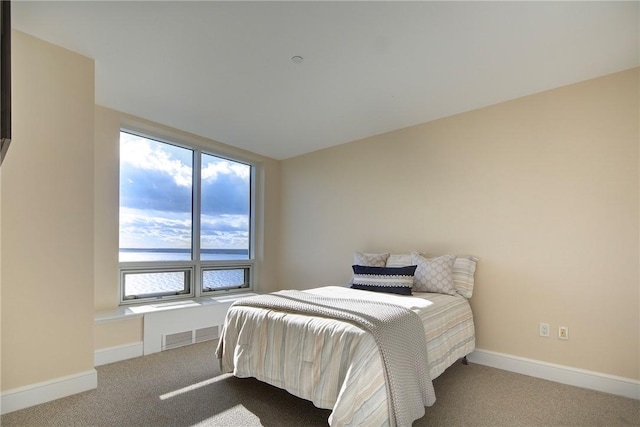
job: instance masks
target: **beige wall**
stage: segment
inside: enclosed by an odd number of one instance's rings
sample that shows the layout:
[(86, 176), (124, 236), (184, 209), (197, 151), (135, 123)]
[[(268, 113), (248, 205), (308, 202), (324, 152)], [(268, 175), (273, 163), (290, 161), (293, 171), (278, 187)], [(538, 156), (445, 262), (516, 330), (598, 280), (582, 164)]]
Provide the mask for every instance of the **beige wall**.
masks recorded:
[[(415, 250), (433, 253), (469, 253), (480, 257), (475, 294), (471, 300), (475, 315), (478, 348), (640, 380), (639, 365), (639, 140), (638, 69), (635, 69), (305, 155), (281, 162), (281, 237), (279, 241), (280, 287), (301, 288), (344, 283), (349, 279), (353, 250), (405, 252)], [(570, 327), (570, 341), (538, 337), (538, 322), (550, 323), (555, 334), (559, 325)]]
[(93, 199), (94, 65), (92, 60), (15, 31), (12, 38), (13, 112), (13, 140), (2, 167), (1, 197), (2, 259), (2, 391), (93, 369), (93, 271)]
[[(194, 144), (214, 149), (221, 154), (240, 158), (257, 164), (261, 182), (257, 190), (258, 208), (262, 214), (258, 216), (257, 226), (260, 231), (256, 237), (256, 243), (262, 250), (256, 261), (257, 289), (266, 290), (275, 288), (276, 263), (275, 258), (276, 253), (275, 240), (278, 234), (279, 190), (279, 163), (274, 160), (194, 135), (99, 106), (95, 106), (95, 154), (94, 158), (95, 184), (94, 192), (95, 210), (94, 236), (95, 248), (94, 268), (95, 272), (95, 309), (99, 311), (117, 308), (119, 300), (118, 290), (119, 178), (119, 132), (122, 126), (171, 140)], [(97, 324), (95, 330), (95, 349), (117, 346), (142, 341), (142, 319), (129, 319), (105, 324)]]
[(120, 113), (99, 106), (95, 106), (94, 114), (95, 119), (94, 176), (94, 200), (95, 210), (94, 233), (94, 263), (95, 283), (94, 303), (97, 310), (117, 307), (119, 302), (118, 285), (119, 212), (119, 147)]

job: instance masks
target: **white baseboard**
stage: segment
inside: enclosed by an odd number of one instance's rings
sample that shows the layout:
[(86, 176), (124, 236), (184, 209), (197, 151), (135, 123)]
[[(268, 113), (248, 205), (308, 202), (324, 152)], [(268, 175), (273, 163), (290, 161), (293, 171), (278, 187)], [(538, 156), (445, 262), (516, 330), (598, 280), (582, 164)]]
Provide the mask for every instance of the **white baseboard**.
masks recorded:
[(96, 350), (94, 351), (94, 365), (99, 366), (138, 357), (143, 355), (143, 342), (139, 342)]
[(97, 388), (97, 371), (94, 369), (71, 375), (2, 392), (0, 396), (0, 414), (4, 414), (40, 404), (82, 392)]
[(589, 389), (640, 400), (640, 381), (591, 371), (524, 358), (480, 349), (477, 349), (467, 357), (470, 362), (556, 382)]

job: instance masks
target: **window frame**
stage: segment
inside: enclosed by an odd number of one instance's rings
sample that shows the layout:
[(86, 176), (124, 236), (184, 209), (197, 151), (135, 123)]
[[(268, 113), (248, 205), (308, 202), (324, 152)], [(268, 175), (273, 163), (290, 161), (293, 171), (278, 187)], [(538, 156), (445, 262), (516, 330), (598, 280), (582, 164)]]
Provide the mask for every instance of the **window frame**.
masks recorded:
[[(186, 149), (191, 150), (193, 158), (192, 176), (191, 243), (192, 260), (151, 261), (119, 261), (120, 244), (118, 244), (119, 300), (119, 305), (126, 305), (173, 300), (182, 300), (233, 293), (252, 292), (255, 286), (256, 269), (257, 213), (256, 207), (259, 165), (256, 161), (219, 149), (183, 139), (176, 135), (164, 136), (162, 132), (143, 131), (135, 126), (121, 125), (118, 140), (120, 145), (120, 133), (125, 133)], [(249, 191), (249, 221), (248, 226), (249, 238), (248, 259), (206, 260), (201, 259), (201, 199), (202, 188), (201, 181), (202, 154), (250, 166)], [(125, 278), (126, 274), (147, 273), (180, 272), (189, 270), (189, 292), (181, 294), (172, 293), (157, 293), (144, 297), (125, 298)], [(213, 290), (204, 290), (203, 273), (209, 270), (247, 269), (246, 277), (248, 283), (242, 287), (229, 287)], [(118, 212), (120, 212), (120, 199), (118, 199)], [(118, 220), (118, 234), (120, 231), (120, 224)], [(118, 164), (120, 167), (120, 156), (118, 156)], [(118, 183), (121, 178), (118, 173)]]
[[(162, 267), (153, 267), (149, 268), (144, 265), (136, 266), (132, 265), (126, 268), (120, 268), (121, 300), (125, 303), (138, 303), (142, 301), (155, 300), (160, 298), (169, 299), (194, 298), (194, 293), (193, 280), (194, 270), (191, 265), (186, 265), (178, 266), (169, 261)], [(175, 272), (184, 272), (187, 278), (185, 284), (185, 292), (159, 292), (148, 294), (138, 294), (143, 296), (127, 298), (125, 295), (125, 279), (126, 275), (164, 273), (172, 273)], [(128, 264), (147, 264), (143, 263), (129, 262)]]

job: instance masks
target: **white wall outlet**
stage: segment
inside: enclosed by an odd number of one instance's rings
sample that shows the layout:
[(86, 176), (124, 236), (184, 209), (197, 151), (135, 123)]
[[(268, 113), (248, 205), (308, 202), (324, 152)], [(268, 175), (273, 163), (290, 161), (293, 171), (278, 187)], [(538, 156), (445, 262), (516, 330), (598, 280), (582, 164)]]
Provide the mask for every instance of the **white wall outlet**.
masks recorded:
[(546, 323), (540, 323), (539, 326), (539, 335), (543, 337), (549, 337), (550, 333), (550, 325)]
[(569, 328), (566, 326), (560, 326), (558, 330), (558, 338), (564, 340), (568, 340), (569, 338)]

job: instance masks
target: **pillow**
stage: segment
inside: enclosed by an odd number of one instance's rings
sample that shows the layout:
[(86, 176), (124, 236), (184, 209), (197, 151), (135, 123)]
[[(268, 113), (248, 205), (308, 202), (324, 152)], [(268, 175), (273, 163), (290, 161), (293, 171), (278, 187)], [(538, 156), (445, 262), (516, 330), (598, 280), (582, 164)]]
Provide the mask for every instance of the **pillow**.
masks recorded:
[(390, 254), (386, 262), (386, 267), (401, 267), (413, 265), (412, 258), (411, 254)]
[(385, 267), (387, 260), (389, 256), (389, 253), (379, 253), (381, 254), (370, 253), (354, 252), (354, 265), (366, 266), (381, 267)]
[(466, 298), (471, 298), (474, 286), (474, 276), (476, 268), (476, 263), (480, 260), (473, 256), (464, 255), (466, 256), (457, 256), (453, 265), (453, 274), (454, 288), (456, 292)]
[(379, 292), (384, 292), (405, 295), (411, 295), (411, 288), (414, 281), (415, 265), (395, 268), (381, 267), (375, 267), (356, 265), (352, 266), (354, 272), (353, 281), (351, 288)]
[(412, 256), (412, 263), (417, 266), (414, 282), (414, 290), (418, 292), (431, 292), (455, 295), (456, 291), (454, 287), (453, 276), (453, 265), (457, 256), (450, 254), (432, 258), (427, 258), (413, 251)]

